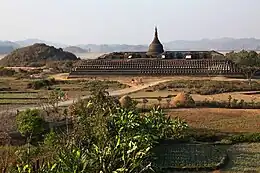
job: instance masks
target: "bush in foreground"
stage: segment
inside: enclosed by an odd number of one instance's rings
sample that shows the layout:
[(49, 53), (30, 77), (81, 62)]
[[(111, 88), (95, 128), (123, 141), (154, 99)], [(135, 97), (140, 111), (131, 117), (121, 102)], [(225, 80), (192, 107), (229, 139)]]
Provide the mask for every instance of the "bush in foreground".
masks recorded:
[[(167, 118), (160, 109), (154, 109), (144, 115), (137, 112), (133, 109), (132, 110), (121, 108), (119, 102), (112, 97), (108, 96), (103, 90), (94, 93), (88, 100), (83, 100), (73, 105), (69, 110), (69, 114), (73, 121), (74, 128), (68, 133), (56, 140), (51, 139), (51, 141), (56, 141), (52, 150), (54, 157), (44, 162), (44, 164), (38, 166), (37, 172), (54, 172), (58, 173), (71, 172), (93, 173), (100, 172), (107, 173), (114, 172), (131, 173), (148, 172), (152, 171), (151, 159), (152, 155), (151, 149), (161, 140), (170, 138), (177, 139), (182, 137), (182, 135), (187, 128), (187, 124), (179, 119), (173, 119)], [(34, 168), (35, 162), (27, 162), (27, 164), (21, 164), (15, 169), (19, 172), (31, 172)], [(49, 139), (44, 141), (50, 141), (50, 136), (53, 138), (54, 135), (47, 135)]]

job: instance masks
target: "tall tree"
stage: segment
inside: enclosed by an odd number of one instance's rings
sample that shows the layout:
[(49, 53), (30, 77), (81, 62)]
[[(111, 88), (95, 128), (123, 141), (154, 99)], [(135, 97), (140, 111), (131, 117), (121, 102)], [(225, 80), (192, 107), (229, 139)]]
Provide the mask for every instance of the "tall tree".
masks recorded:
[(260, 56), (254, 51), (249, 51), (242, 50), (242, 51), (235, 53), (237, 52), (231, 52), (226, 55), (227, 58), (231, 60), (240, 67), (241, 70), (244, 75), (247, 79), (249, 83), (249, 85), (251, 85), (251, 81), (257, 71), (260, 70)]

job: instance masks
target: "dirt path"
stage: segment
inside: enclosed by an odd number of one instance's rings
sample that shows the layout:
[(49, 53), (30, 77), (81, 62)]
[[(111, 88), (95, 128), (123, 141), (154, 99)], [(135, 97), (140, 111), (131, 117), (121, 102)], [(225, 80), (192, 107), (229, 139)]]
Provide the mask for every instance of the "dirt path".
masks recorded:
[(54, 78), (56, 80), (74, 80), (72, 79), (67, 79), (67, 78), (69, 74), (70, 73), (61, 73), (57, 74), (49, 76), (49, 78)]

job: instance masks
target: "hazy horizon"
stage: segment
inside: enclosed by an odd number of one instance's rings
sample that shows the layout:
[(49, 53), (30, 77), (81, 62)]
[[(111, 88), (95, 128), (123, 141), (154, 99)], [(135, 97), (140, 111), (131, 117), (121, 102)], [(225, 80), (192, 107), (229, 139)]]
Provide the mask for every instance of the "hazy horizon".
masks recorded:
[(175, 40), (200, 40), (205, 38), (212, 39), (227, 37), (238, 38), (260, 38), (260, 26), (257, 19), (260, 14), (258, 8), (260, 4), (260, 0), (252, 0), (248, 1), (242, 0), (231, 0), (227, 1), (223, 0), (166, 0), (162, 1), (154, 0), (123, 0), (119, 1), (115, 0), (73, 0), (57, 0), (53, 1), (49, 0), (41, 1), (25, 0), (21, 1), (13, 0), (1, 0), (0, 5), (1, 26), (0, 40), (4, 40), (17, 41), (32, 38), (70, 45), (87, 44), (125, 44), (146, 45), (151, 42), (155, 26), (158, 26), (160, 40), (164, 43)]

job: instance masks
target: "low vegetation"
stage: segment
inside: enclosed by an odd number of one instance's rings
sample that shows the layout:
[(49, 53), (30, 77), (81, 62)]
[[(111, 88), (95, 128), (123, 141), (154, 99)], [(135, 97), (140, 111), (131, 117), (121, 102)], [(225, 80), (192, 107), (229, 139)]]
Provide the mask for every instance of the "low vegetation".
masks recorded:
[(84, 83), (84, 88), (88, 89), (89, 90), (90, 90), (102, 85), (107, 86), (108, 88), (112, 88), (121, 89), (126, 88), (129, 86), (125, 84), (123, 84), (117, 81), (103, 80), (104, 81), (98, 80), (90, 80), (92, 81), (88, 81)]
[(158, 158), (156, 159), (156, 163), (158, 166), (167, 170), (177, 170), (181, 171), (186, 170), (186, 171), (191, 170), (191, 171), (195, 169), (198, 171), (207, 170), (214, 170), (219, 169), (219, 168), (227, 163), (227, 155), (225, 147), (221, 146), (206, 145), (196, 144), (176, 144), (172, 143), (174, 144), (162, 144), (155, 148), (155, 153), (158, 153)]
[(168, 82), (152, 87), (148, 89), (149, 91), (168, 90), (184, 90), (191, 93), (196, 94), (207, 95), (223, 93), (227, 92), (248, 91), (255, 91), (260, 90), (260, 83), (258, 82), (252, 81), (251, 83), (251, 87), (247, 82), (239, 81), (222, 81), (202, 80), (177, 80), (169, 82)]
[(228, 96), (227, 100), (216, 100), (212, 99), (210, 100), (206, 98), (205, 100), (197, 100), (195, 101), (190, 94), (186, 93), (180, 93), (175, 96), (171, 95), (169, 95), (166, 97), (139, 97), (132, 99), (137, 102), (137, 107), (141, 109), (144, 111), (148, 110), (155, 106), (159, 106), (164, 109), (168, 109), (189, 108), (217, 108), (238, 109), (260, 109), (260, 102), (255, 100), (255, 98), (252, 98), (251, 101), (246, 101), (242, 99), (238, 99), (234, 98), (233, 99), (231, 95)]
[(55, 79), (51, 78), (53, 79), (45, 79), (37, 80), (30, 82), (27, 84), (27, 88), (28, 88), (32, 89), (37, 90), (44, 88), (48, 89), (50, 87), (53, 85), (58, 84), (58, 83)]
[[(151, 149), (161, 140), (169, 138), (177, 139), (181, 138), (183, 133), (187, 128), (187, 124), (179, 119), (169, 119), (159, 110), (153, 110), (149, 113), (142, 115), (135, 111), (121, 108), (118, 101), (111, 97), (107, 96), (105, 91), (93, 91), (92, 97), (87, 100), (84, 100), (72, 106), (68, 111), (70, 117), (75, 117), (73, 121), (74, 127), (65, 135), (58, 135), (57, 140), (53, 139), (52, 148), (49, 146), (53, 153), (53, 158), (45, 158), (45, 163), (38, 168), (38, 172), (114, 172), (138, 172), (151, 171), (153, 165), (150, 165)], [(17, 118), (18, 128), (24, 135), (24, 131), (32, 132), (39, 132), (38, 123), (31, 124), (38, 121), (30, 121), (28, 125), (21, 118)], [(13, 171), (23, 170), (27, 172), (34, 169), (35, 162), (27, 157), (20, 157), (26, 160), (20, 160), (21, 165), (17, 167), (9, 168)], [(34, 115), (38, 111), (28, 110), (26, 112), (22, 112), (21, 115)], [(52, 140), (49, 134), (47, 139)], [(35, 133), (34, 135), (39, 135), (39, 133)], [(51, 142), (44, 142), (49, 144)], [(27, 156), (30, 154), (26, 153)], [(103, 89), (99, 87), (98, 89)], [(50, 135), (54, 137), (55, 135)]]
[(16, 72), (14, 70), (5, 68), (4, 67), (0, 67), (0, 76), (2, 77), (6, 76), (4, 77), (9, 76), (7, 77), (13, 76)]

